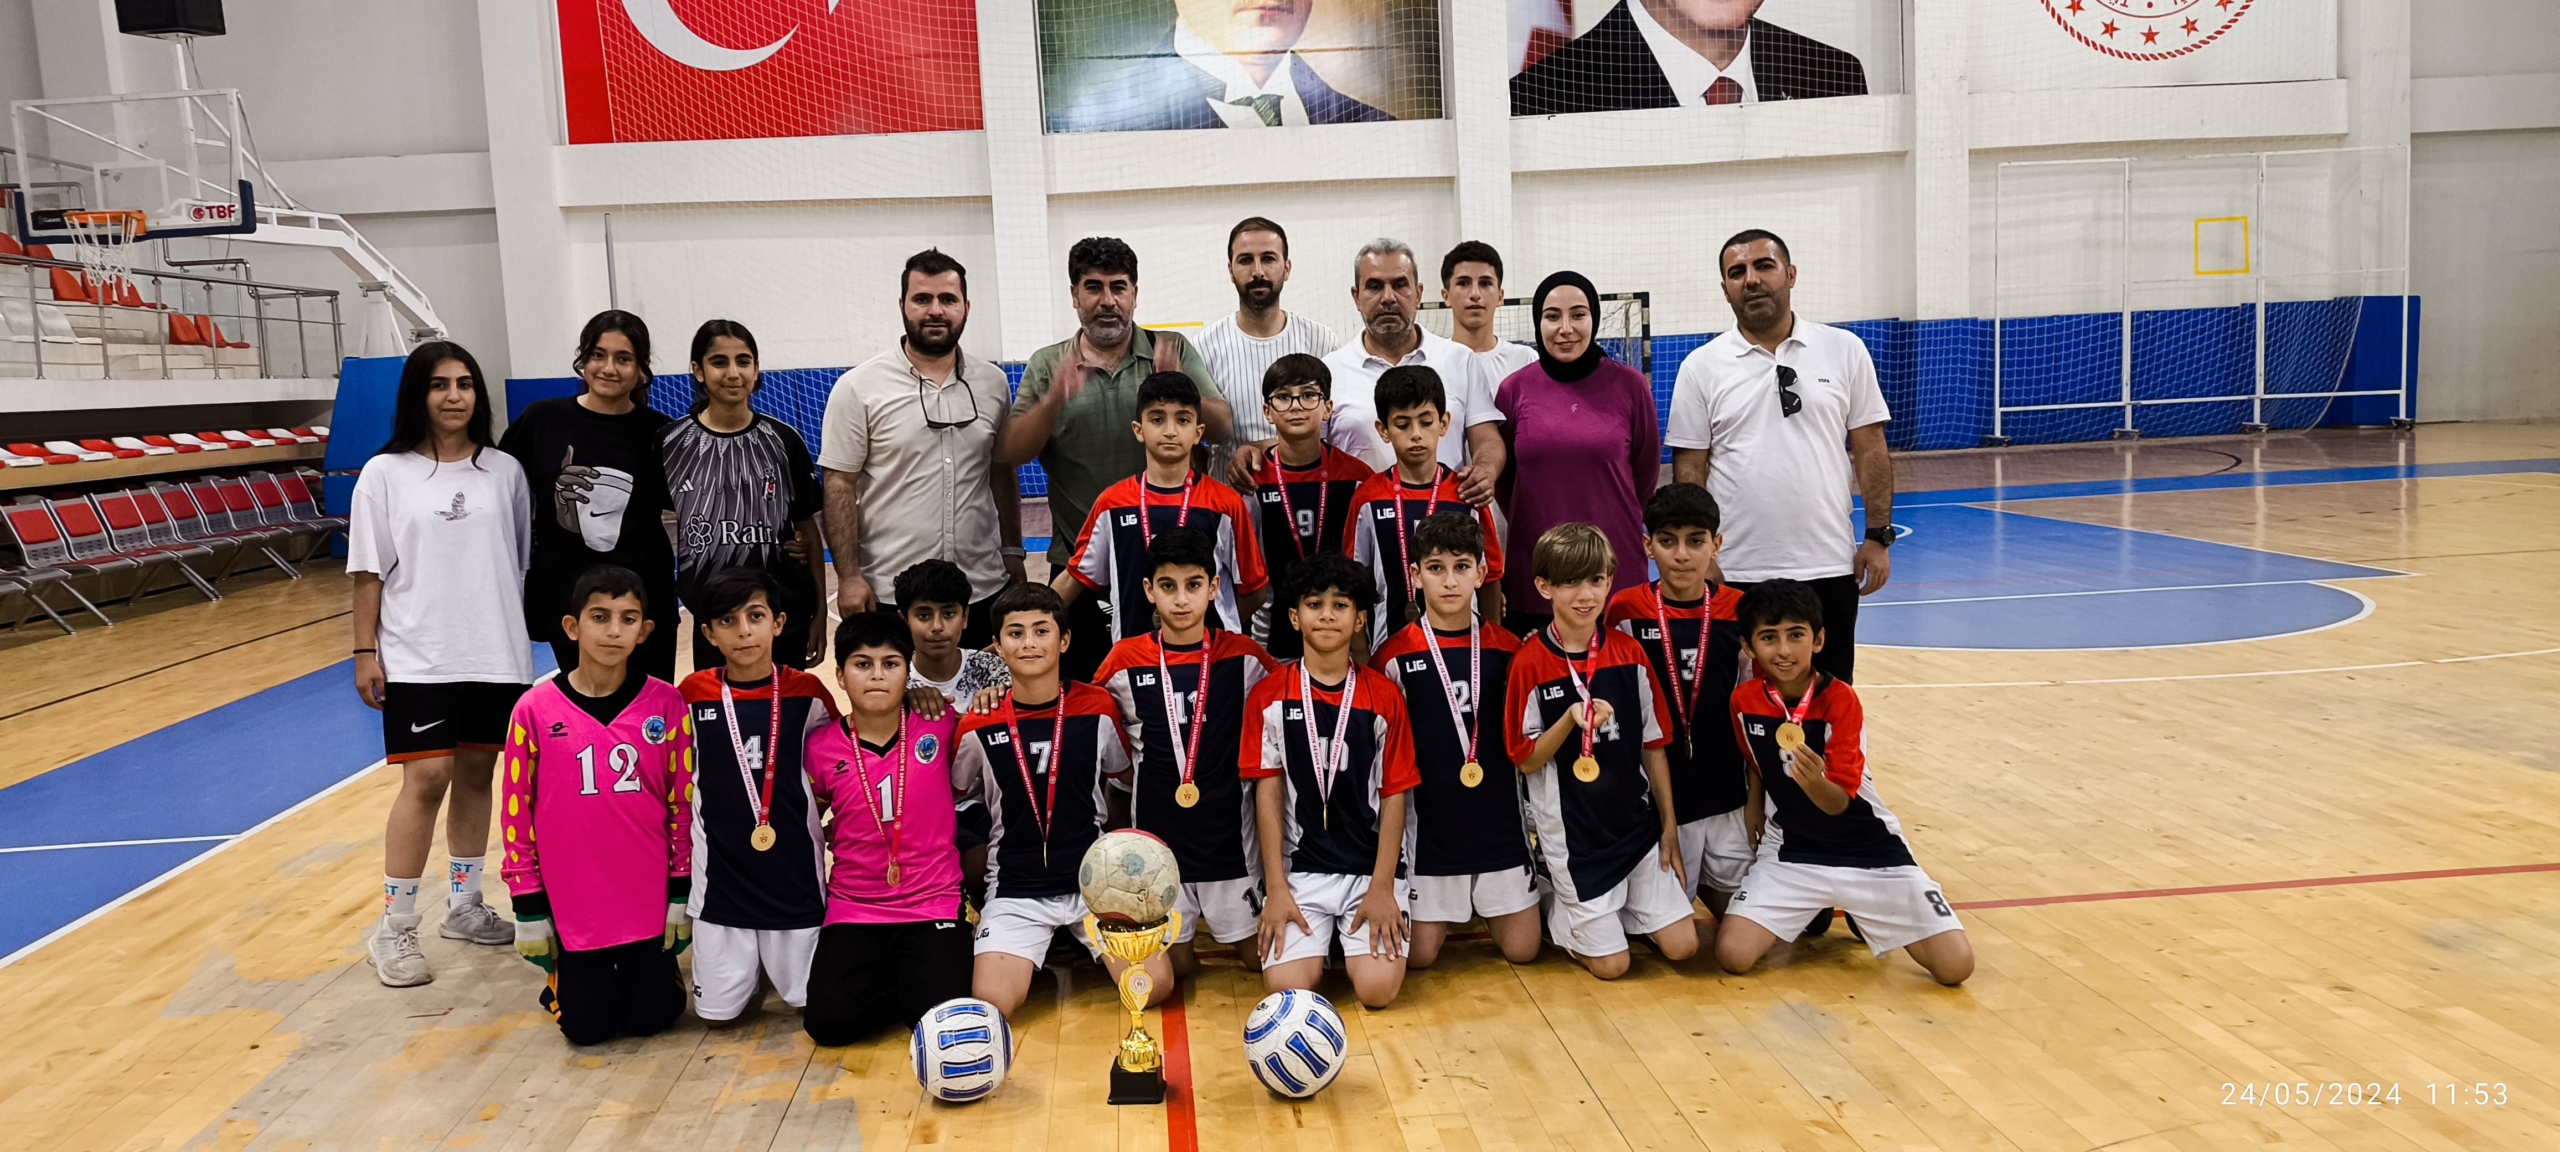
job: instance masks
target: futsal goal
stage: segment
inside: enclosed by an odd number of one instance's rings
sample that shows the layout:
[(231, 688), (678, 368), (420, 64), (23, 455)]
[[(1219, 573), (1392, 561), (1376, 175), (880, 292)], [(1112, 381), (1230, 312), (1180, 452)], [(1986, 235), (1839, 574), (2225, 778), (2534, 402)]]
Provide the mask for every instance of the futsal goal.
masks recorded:
[(2334, 423), (2407, 424), (2414, 364), (2408, 269), (2409, 156), (2405, 145), (2164, 158), (2009, 162), (1997, 167), (1993, 230), (1993, 444), (2250, 432)]
[[(1650, 378), (1652, 374), (1652, 338), (1650, 294), (1645, 292), (1602, 293), (1593, 321), (1593, 338), (1608, 354)], [(1493, 323), (1498, 339), (1535, 346), (1537, 339), (1537, 321), (1531, 299), (1507, 297), (1497, 308)], [(1449, 308), (1441, 302), (1423, 302), (1417, 320), (1425, 329), (1443, 337), (1451, 336), (1454, 320)]]

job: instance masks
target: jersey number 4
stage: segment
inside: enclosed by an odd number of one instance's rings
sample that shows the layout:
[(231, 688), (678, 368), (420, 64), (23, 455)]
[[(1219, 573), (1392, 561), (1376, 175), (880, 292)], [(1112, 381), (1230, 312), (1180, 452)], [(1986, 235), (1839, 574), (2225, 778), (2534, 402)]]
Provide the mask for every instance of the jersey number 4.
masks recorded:
[[(636, 747), (627, 743), (615, 744), (608, 754), (608, 766), (617, 775), (610, 791), (616, 793), (640, 792), (644, 789), (638, 777), (638, 753)], [(580, 795), (597, 795), (598, 791), (594, 746), (590, 745), (579, 752), (577, 756), (581, 772)]]

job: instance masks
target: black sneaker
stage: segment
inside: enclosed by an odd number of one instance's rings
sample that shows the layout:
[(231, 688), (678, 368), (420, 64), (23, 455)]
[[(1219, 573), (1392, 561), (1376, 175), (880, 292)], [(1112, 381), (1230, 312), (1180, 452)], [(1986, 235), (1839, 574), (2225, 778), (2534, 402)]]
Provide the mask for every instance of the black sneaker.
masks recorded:
[(1818, 912), (1808, 924), (1802, 934), (1802, 938), (1814, 938), (1826, 935), (1831, 929), (1835, 914), (1835, 908), (1826, 908)]
[(1852, 936), (1861, 944), (1869, 943), (1854, 917), (1844, 912), (1841, 916)]

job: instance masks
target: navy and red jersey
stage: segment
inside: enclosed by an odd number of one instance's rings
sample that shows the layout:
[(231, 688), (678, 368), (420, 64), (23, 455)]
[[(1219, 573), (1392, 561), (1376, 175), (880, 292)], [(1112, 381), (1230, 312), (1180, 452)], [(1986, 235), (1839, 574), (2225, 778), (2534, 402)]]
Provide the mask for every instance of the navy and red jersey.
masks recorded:
[(1395, 471), (1376, 473), (1356, 489), (1352, 501), (1355, 515), (1346, 528), (1345, 554), (1372, 571), (1379, 597), (1371, 614), (1371, 640), (1373, 650), (1408, 622), (1410, 564), (1420, 557), (1411, 555), (1407, 535), (1434, 510), (1473, 510), (1479, 517), (1485, 539), (1484, 584), (1497, 586), (1503, 575), (1503, 550), (1491, 509), (1473, 509), (1460, 498), (1456, 473), (1442, 464), (1437, 480), (1431, 485), (1407, 485)]
[[(1058, 736), (1060, 700), (1018, 703), (1010, 694), (991, 712), (966, 716), (959, 725), (952, 768), (954, 792), (967, 793), (983, 781), (991, 819), (987, 898), (1060, 896), (1078, 893), (1077, 872), (1085, 851), (1100, 834), (1105, 817), (1104, 781), (1125, 775), (1130, 765), (1117, 708), (1106, 691), (1085, 683), (1064, 685), (1064, 736)], [(1012, 741), (1018, 727), (1021, 744)]]
[[(1172, 848), (1185, 883), (1215, 882), (1247, 877), (1254, 814), (1238, 774), (1237, 757), (1248, 695), (1276, 663), (1249, 636), (1212, 628), (1201, 644), (1165, 645), (1156, 631), (1115, 644), (1094, 679), (1111, 696), (1133, 745), (1130, 780), (1133, 826), (1163, 839)], [(1186, 808), (1177, 802), (1182, 762), (1197, 747), (1191, 782), (1200, 790), (1196, 805)], [(1208, 685), (1205, 701), (1198, 695), (1204, 666)], [(1169, 700), (1163, 678), (1172, 680)]]
[[(838, 722), (833, 700), (816, 676), (777, 664), (781, 696), (779, 754), (770, 753), (775, 680), (729, 685), (738, 725), (734, 742), (721, 699), (725, 669), (709, 668), (691, 674), (678, 687), (692, 714), (696, 751), (693, 854), (693, 915), (706, 922), (748, 930), (788, 930), (821, 926), (826, 910), (826, 842), (803, 763), (808, 736)], [(768, 763), (773, 771), (768, 821), (778, 835), (770, 850), (755, 851), (750, 841), (756, 825), (755, 810), (764, 795)], [(745, 752), (746, 771), (740, 771), (740, 746)]]
[[(1614, 713), (1604, 725), (1568, 736), (1548, 764), (1527, 778), (1529, 807), (1550, 874), (1563, 899), (1593, 899), (1615, 887), (1659, 845), (1662, 829), (1643, 764), (1642, 749), (1663, 747), (1667, 740), (1659, 718), (1667, 705), (1635, 640), (1622, 633), (1600, 628), (1585, 653), (1566, 653), (1549, 627), (1522, 641), (1509, 669), (1505, 734), (1514, 764), (1526, 761), (1537, 738), (1559, 722), (1581, 698), (1575, 687), (1576, 672), (1594, 700), (1608, 700)], [(1586, 783), (1572, 774), (1586, 731), (1594, 738), (1591, 753), (1601, 769), (1597, 779)]]
[[(1344, 685), (1309, 681), (1314, 700), (1301, 696), (1300, 662), (1284, 663), (1258, 684), (1249, 696), (1239, 751), (1240, 776), (1248, 781), (1284, 775), (1283, 854), (1291, 873), (1373, 875), (1376, 863), (1381, 800), (1411, 791), (1418, 783), (1405, 699), (1393, 684), (1374, 672), (1357, 674), (1347, 722), (1341, 717)], [(1316, 773), (1316, 754), (1332, 759), (1331, 743), (1338, 724), (1345, 729), (1340, 771), (1327, 788)], [(1309, 723), (1313, 723), (1315, 747), (1311, 749)]]
[(1766, 801), (1767, 824), (1759, 850), (1764, 859), (1772, 854), (1784, 862), (1841, 867), (1884, 868), (1915, 864), (1897, 818), (1884, 805), (1866, 772), (1862, 706), (1852, 687), (1820, 672), (1808, 692), (1814, 698), (1799, 722), (1808, 748), (1825, 761), (1824, 776), (1850, 795), (1848, 808), (1836, 815), (1821, 811), (1788, 772), (1794, 755), (1779, 748), (1774, 734), (1789, 712), (1772, 684), (1760, 676), (1743, 681), (1731, 694), (1730, 704), (1736, 736), (1758, 773)]
[[(1328, 445), (1317, 462), (1304, 467), (1283, 464), (1274, 450), (1251, 495), (1262, 512), (1257, 528), (1266, 571), (1275, 581), (1300, 559), (1324, 552), (1341, 552), (1356, 489), (1376, 473), (1361, 460)], [(1259, 634), (1276, 659), (1295, 659), (1303, 655), (1303, 641), (1289, 621), (1285, 606), (1266, 605)]]
[[(1415, 875), (1468, 875), (1531, 865), (1519, 778), (1502, 728), (1509, 670), (1520, 645), (1516, 637), (1498, 626), (1479, 625), (1476, 642), (1481, 668), (1472, 685), (1469, 635), (1432, 629), (1426, 620), (1405, 626), (1372, 656), (1372, 667), (1394, 680), (1408, 703), (1420, 785), (1408, 799), (1408, 825), (1415, 837), (1413, 868)], [(1483, 775), (1472, 788), (1461, 779), (1470, 744)], [(1442, 657), (1436, 666), (1425, 645), (1436, 643)]]
[[(1730, 719), (1724, 714), (1735, 684), (1751, 675), (1735, 613), (1742, 594), (1736, 589), (1711, 583), (1704, 600), (1684, 601), (1661, 598), (1659, 582), (1621, 590), (1609, 601), (1604, 618), (1606, 625), (1637, 640), (1670, 706), (1662, 719), (1670, 741), (1666, 748), (1676, 821), (1684, 824), (1739, 809), (1747, 799), (1746, 763), (1738, 743), (1726, 737)], [(1664, 621), (1669, 626), (1668, 652), (1664, 638)]]
[(1143, 590), (1149, 574), (1148, 543), (1153, 535), (1181, 525), (1207, 533), (1214, 541), (1219, 589), (1212, 625), (1240, 632), (1245, 626), (1237, 607), (1237, 597), (1264, 589), (1269, 582), (1249, 509), (1242, 498), (1224, 484), (1194, 472), (1185, 487), (1161, 488), (1148, 483), (1143, 473), (1111, 485), (1096, 498), (1079, 538), (1068, 570), (1089, 591), (1103, 593), (1111, 610), (1114, 643), (1152, 630), (1152, 610)]

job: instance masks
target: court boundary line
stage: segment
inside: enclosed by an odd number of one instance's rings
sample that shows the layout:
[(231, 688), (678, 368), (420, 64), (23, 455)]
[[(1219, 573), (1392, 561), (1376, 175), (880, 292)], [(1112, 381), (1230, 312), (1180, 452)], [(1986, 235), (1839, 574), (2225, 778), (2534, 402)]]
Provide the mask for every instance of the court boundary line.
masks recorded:
[[(2324, 585), (2331, 580), (2366, 580), (2408, 578), (2421, 574), (2383, 569), (2377, 575), (2235, 582), (2185, 585), (2171, 585), (1926, 599), (1886, 601), (1861, 605), (1861, 613), (1896, 607), (2136, 594), (2285, 586), (2307, 584)], [(1967, 651), (1979, 651), (1984, 649), (1955, 649)]]
[(2240, 883), (1956, 902), (1952, 906), (1964, 912), (2127, 900), (2244, 893), (2429, 880), (2560, 872), (2560, 862), (2538, 863), (2264, 881)]
[(1924, 490), (1897, 494), (1895, 508), (1981, 505), (2020, 501), (2115, 497), (2197, 491), (2218, 491), (2247, 488), (2277, 488), (2432, 479), (2459, 479), (2560, 473), (2560, 460), (2546, 456), (2498, 460), (2241, 471), (2225, 470), (2201, 475), (2130, 478), (2098, 481), (2058, 481), (2021, 485), (2015, 488), (1983, 487)]
[(4, 970), (42, 948), (153, 891), (245, 840), (276, 825), (365, 778), (388, 763), (386, 759), (378, 759), (260, 822), (234, 835), (45, 935), (0, 958), (0, 970)]
[[(2429, 658), (2342, 666), (2129, 677), (1890, 684), (1859, 684), (1858, 690), (1922, 690), (1984, 688), (2091, 686), (2283, 677), (2469, 663), (2560, 654), (2560, 646), (2535, 649), (2444, 658)], [(2036, 649), (2011, 651), (2051, 652), (2076, 650)], [(1935, 649), (1931, 651), (1994, 651), (1975, 649)]]
[(110, 848), (221, 841), (233, 839), (239, 834), (214, 834), (208, 835), (108, 841), (46, 844), (0, 847), (0, 855), (98, 848)]
[[(2200, 648), (2260, 642), (2311, 635), (2361, 622), (2378, 610), (2371, 597), (2351, 587), (2340, 587), (2322, 580), (2272, 582), (2276, 584), (2298, 584), (2326, 589), (2353, 597), (2359, 604), (2358, 610), (2349, 616), (2329, 623), (2292, 631), (2214, 640), (2121, 646), (2007, 648), (1982, 647), (1942, 647), (1860, 642), (1857, 647), (1901, 651), (1969, 653), (2024, 653), (2041, 654), (2148, 651)], [(2382, 577), (2353, 577), (2348, 580), (2378, 579)], [(2176, 591), (2181, 589), (2157, 589), (2156, 591)], [(2150, 589), (2128, 591), (2155, 591)]]

